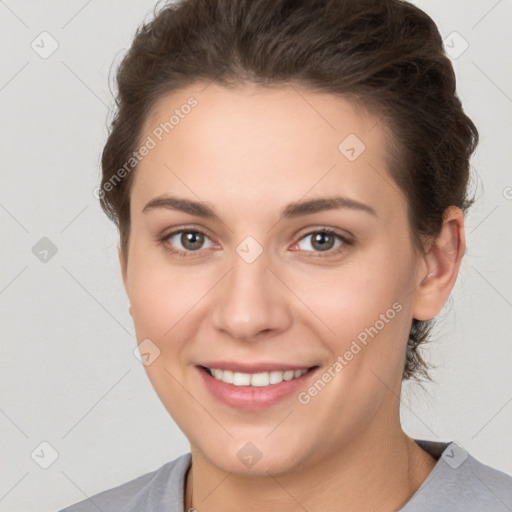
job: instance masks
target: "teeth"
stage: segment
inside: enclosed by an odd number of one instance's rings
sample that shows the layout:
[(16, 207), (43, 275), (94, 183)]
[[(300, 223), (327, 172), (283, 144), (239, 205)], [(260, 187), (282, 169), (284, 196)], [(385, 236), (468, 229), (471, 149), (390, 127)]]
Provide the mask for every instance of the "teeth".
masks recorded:
[(263, 373), (258, 373), (250, 375), (248, 374), (244, 374), (249, 376), (250, 380), (250, 385), (252, 386), (256, 386), (261, 387), (268, 386), (270, 383), (270, 379), (269, 372), (261, 372)]
[(272, 384), (276, 384), (282, 382), (283, 378), (283, 372), (279, 371), (272, 371), (270, 372), (269, 373), (269, 383)]
[(284, 380), (287, 381), (298, 378), (305, 374), (309, 370), (305, 369), (301, 370), (274, 371), (248, 374), (250, 373), (233, 372), (228, 370), (212, 369), (208, 368), (208, 369), (214, 378), (223, 382), (237, 386), (242, 386), (265, 387), (274, 384), (280, 383)]
[[(232, 384), (236, 386), (249, 386), (251, 383), (251, 375), (242, 373), (234, 372), (233, 376), (233, 380)], [(217, 380), (222, 380), (222, 374), (218, 374), (221, 378), (217, 377), (216, 376)], [(219, 370), (219, 372), (224, 372), (221, 370)]]
[(223, 370), (219, 370), (217, 371), (221, 373), (220, 378), (220, 379), (227, 383), (233, 383), (233, 377), (234, 375), (232, 371), (227, 370), (221, 371)]
[(290, 370), (291, 371), (285, 371), (283, 374), (283, 379), (287, 381), (292, 380), (294, 377), (294, 371)]

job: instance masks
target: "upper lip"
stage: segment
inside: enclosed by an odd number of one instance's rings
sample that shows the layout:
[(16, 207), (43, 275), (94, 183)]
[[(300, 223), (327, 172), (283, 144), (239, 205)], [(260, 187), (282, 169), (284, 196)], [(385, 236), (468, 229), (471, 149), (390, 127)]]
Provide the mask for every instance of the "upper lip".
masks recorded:
[(244, 362), (214, 361), (202, 363), (198, 366), (203, 366), (212, 369), (231, 370), (229, 371), (244, 373), (254, 373), (276, 371), (302, 370), (311, 368), (315, 365), (294, 365), (282, 363), (270, 362), (256, 362), (252, 363)]

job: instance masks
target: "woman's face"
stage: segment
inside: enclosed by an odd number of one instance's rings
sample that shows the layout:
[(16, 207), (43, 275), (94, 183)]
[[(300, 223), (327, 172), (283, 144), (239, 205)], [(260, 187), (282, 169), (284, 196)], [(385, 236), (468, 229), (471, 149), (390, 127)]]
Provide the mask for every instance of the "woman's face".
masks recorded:
[[(324, 461), (331, 454), (366, 439), (376, 439), (398, 423), (398, 399), (408, 334), (414, 311), (415, 291), (424, 268), (411, 242), (405, 198), (389, 174), (384, 126), (378, 119), (339, 97), (288, 87), (265, 89), (254, 85), (229, 89), (214, 85), (195, 85), (161, 99), (148, 118), (141, 139), (147, 150), (141, 150), (131, 194), (131, 227), (127, 262), (123, 275), (136, 330), (149, 377), (161, 401), (187, 437), (195, 451), (223, 470), (243, 474), (277, 474)], [(224, 383), (208, 374), (203, 367), (217, 368), (217, 376), (229, 381)], [(309, 370), (298, 379), (287, 380), (296, 369)], [(243, 387), (228, 383), (232, 378)]]

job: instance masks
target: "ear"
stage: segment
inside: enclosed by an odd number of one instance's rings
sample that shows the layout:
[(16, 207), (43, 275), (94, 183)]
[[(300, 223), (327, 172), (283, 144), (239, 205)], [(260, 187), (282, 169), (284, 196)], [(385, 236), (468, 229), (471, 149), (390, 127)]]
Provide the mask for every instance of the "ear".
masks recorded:
[[(125, 291), (128, 296), (127, 274), (127, 262), (125, 257), (119, 245), (118, 246), (118, 255), (121, 271), (122, 278)], [(130, 315), (132, 315), (131, 305), (129, 308)]]
[(419, 275), (419, 283), (414, 293), (415, 295), (412, 313), (413, 317), (421, 321), (432, 319), (440, 312), (447, 300), (454, 286), (465, 250), (465, 241), (464, 220), (462, 211), (454, 206), (449, 206), (443, 214), (443, 223), (439, 234), (430, 244), (422, 258)]

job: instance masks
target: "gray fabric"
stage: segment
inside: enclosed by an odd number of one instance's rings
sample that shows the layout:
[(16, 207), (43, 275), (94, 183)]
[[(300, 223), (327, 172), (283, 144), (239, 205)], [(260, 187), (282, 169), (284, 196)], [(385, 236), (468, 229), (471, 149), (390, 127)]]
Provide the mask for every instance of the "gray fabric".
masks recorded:
[[(438, 460), (436, 466), (415, 494), (399, 512), (512, 512), (512, 477), (479, 462), (456, 443), (445, 443), (416, 440), (417, 444)], [(146, 474), (114, 488), (102, 492), (58, 512), (184, 512), (183, 501), (185, 475), (191, 463), (191, 454), (187, 453), (165, 464), (157, 470)]]

